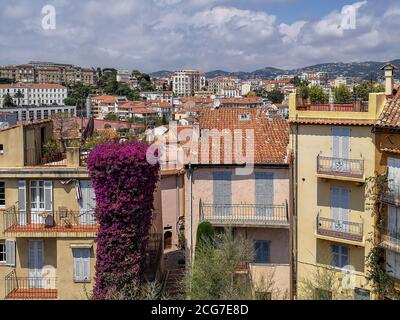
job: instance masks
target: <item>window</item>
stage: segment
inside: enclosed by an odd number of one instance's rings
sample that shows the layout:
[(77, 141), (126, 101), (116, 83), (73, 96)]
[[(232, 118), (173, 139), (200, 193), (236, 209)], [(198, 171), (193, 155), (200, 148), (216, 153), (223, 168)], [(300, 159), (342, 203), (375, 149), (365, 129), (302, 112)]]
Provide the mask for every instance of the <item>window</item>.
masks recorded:
[(47, 181), (39, 180), (37, 181), (31, 181), (30, 185), (30, 189), (31, 209), (34, 211), (52, 211), (52, 181)]
[(4, 208), (5, 206), (5, 183), (4, 181), (0, 181), (0, 208)]
[(90, 280), (90, 248), (73, 248), (74, 273), (74, 281), (81, 282), (89, 282)]
[(370, 300), (370, 291), (368, 290), (363, 289), (359, 288), (355, 288), (354, 291), (355, 297), (354, 295), (354, 300)]
[(0, 155), (3, 155), (4, 153), (4, 148), (3, 144), (0, 144)]
[(398, 254), (389, 250), (386, 250), (386, 272), (392, 277), (397, 278), (395, 279), (400, 279), (400, 254)]
[(254, 240), (255, 263), (270, 263), (270, 241), (262, 240), (256, 240), (255, 242)]
[(341, 269), (348, 265), (349, 265), (349, 248), (344, 246), (334, 245), (333, 244), (331, 248), (332, 252), (332, 264), (334, 267), (341, 268)]
[(5, 264), (7, 260), (6, 259), (6, 247), (5, 242), (4, 240), (0, 240), (0, 264)]

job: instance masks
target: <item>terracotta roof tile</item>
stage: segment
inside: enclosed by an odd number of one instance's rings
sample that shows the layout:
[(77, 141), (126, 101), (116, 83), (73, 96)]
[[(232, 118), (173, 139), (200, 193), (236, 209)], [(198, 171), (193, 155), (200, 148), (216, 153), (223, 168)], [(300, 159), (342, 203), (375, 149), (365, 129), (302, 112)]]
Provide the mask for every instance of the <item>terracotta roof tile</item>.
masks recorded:
[[(202, 112), (199, 118), (199, 126), (200, 130), (207, 129), (216, 129), (221, 132), (224, 129), (230, 129), (233, 138), (234, 130), (237, 129), (242, 130), (242, 155), (246, 156), (246, 147), (249, 151), (254, 152), (254, 163), (267, 164), (265, 163), (288, 164), (288, 149), (289, 139), (288, 122), (280, 117), (276, 116), (272, 117), (268, 117), (262, 110), (256, 109), (227, 108), (225, 109), (207, 109)], [(212, 139), (210, 138), (209, 146), (210, 150), (209, 153), (210, 163), (212, 163), (212, 154), (219, 154), (221, 164), (228, 162), (224, 160), (224, 140), (221, 136), (220, 141), (220, 147), (216, 149), (211, 146)], [(247, 145), (250, 136), (247, 136), (246, 129), (254, 130), (254, 145)], [(232, 163), (241, 163), (240, 159), (235, 160), (235, 147), (233, 142), (232, 150), (233, 154), (232, 159)]]
[(389, 98), (381, 113), (377, 122), (376, 123), (376, 127), (381, 128), (396, 129), (400, 129), (400, 89), (395, 96), (394, 98)]

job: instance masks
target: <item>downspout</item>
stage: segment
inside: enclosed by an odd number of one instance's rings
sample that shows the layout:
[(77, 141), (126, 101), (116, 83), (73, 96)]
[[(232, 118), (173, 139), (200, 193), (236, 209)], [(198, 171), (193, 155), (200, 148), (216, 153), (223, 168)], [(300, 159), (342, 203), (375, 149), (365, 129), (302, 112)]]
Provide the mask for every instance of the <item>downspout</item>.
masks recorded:
[[(294, 287), (292, 293), (297, 298), (297, 288), (298, 266), (298, 240), (297, 242), (298, 236), (298, 179), (298, 133), (299, 127), (298, 122), (296, 122), (295, 137), (295, 151), (294, 172), (293, 176), (294, 182), (294, 186), (293, 209), (293, 236), (292, 234), (294, 245), (294, 254), (295, 276), (293, 282)], [(296, 119), (298, 117), (296, 114)]]
[(190, 206), (189, 211), (190, 209), (189, 222), (189, 245), (190, 257), (190, 261), (192, 261), (193, 255), (193, 233), (192, 229), (193, 213), (193, 189), (192, 185), (193, 177), (193, 169), (191, 163), (189, 163), (189, 174), (190, 194)]

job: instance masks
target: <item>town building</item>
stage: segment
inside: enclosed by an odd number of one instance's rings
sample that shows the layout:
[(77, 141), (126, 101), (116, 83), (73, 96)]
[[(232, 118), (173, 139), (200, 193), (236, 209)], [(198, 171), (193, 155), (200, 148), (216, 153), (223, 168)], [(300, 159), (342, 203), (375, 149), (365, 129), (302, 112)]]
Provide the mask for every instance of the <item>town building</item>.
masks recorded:
[(206, 84), (205, 79), (205, 74), (201, 72), (193, 70), (180, 70), (182, 71), (177, 71), (173, 73), (171, 77), (172, 79), (172, 88), (175, 95), (181, 97), (193, 96), (196, 91), (202, 91)]
[[(68, 95), (67, 88), (64, 86), (57, 84), (48, 84), (50, 83), (36, 84), (18, 83), (16, 84), (0, 84), (0, 106), (4, 108), (4, 101), (6, 94), (10, 95), (13, 99), (13, 103), (18, 106), (41, 105), (64, 105), (64, 99), (66, 99)], [(17, 93), (22, 94), (19, 98)]]
[[(254, 251), (254, 259), (249, 263), (245, 261), (237, 273), (249, 278), (255, 292), (274, 299), (281, 299), (290, 296), (291, 288), (291, 241), (290, 236), (291, 224), (290, 195), (289, 190), (290, 162), (288, 150), (288, 123), (280, 117), (269, 117), (260, 110), (252, 109), (229, 108), (225, 109), (206, 109), (200, 116), (196, 135), (200, 134), (200, 140), (206, 134), (204, 130), (215, 130), (221, 133), (213, 143), (209, 139), (203, 140), (197, 148), (195, 144), (189, 144), (189, 155), (185, 163), (185, 214), (186, 258), (188, 263), (192, 262), (196, 244), (197, 226), (203, 221), (209, 221), (215, 228), (217, 233), (225, 227), (231, 227), (235, 237), (247, 240), (249, 244), (249, 250)], [(233, 136), (233, 130), (242, 130), (240, 154), (244, 150), (253, 154), (253, 159), (247, 164), (252, 166), (250, 171), (238, 173), (238, 169), (243, 168), (242, 162), (237, 155), (237, 144), (233, 147), (234, 141), (224, 136), (223, 130), (230, 130)], [(270, 288), (263, 288), (261, 284), (263, 278), (274, 282), (281, 294), (278, 294)], [(247, 130), (252, 130), (255, 139), (251, 140), (251, 134)]]
[[(350, 273), (353, 280), (351, 290), (353, 299), (372, 299), (370, 283), (367, 278), (366, 259), (371, 249), (370, 238), (374, 231), (374, 219), (368, 197), (369, 186), (366, 179), (375, 175), (376, 141), (372, 129), (386, 101), (385, 93), (374, 93), (369, 96), (368, 107), (357, 102), (349, 104), (304, 105), (299, 96), (291, 93), (289, 101), (290, 142), (293, 158), (293, 193), (294, 225), (296, 225), (293, 236), (295, 240), (294, 249), (295, 262), (294, 278), (297, 282), (297, 298), (301, 299), (305, 293), (302, 290), (304, 282), (308, 280), (314, 281), (322, 270), (328, 270), (341, 279)], [(327, 298), (338, 299), (337, 293), (331, 290), (335, 285), (329, 288), (315, 288), (316, 292), (322, 294)]]

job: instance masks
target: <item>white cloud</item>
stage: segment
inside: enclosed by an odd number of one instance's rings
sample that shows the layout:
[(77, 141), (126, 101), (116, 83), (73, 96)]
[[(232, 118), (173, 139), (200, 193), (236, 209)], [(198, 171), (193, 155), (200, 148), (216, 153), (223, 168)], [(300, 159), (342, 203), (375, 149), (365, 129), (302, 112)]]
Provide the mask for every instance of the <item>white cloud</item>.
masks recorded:
[[(29, 1), (25, 0), (2, 0), (7, 2), (4, 8), (0, 22), (2, 44), (5, 49), (0, 51), (0, 64), (21, 63), (31, 60), (51, 60), (78, 64), (86, 66), (112, 66), (128, 69), (138, 68), (147, 71), (188, 67), (201, 69), (252, 70), (267, 66), (286, 67), (290, 68), (328, 61), (385, 60), (396, 58), (400, 48), (393, 35), (400, 25), (400, 6), (397, 2), (377, 13), (372, 2), (360, 1), (353, 4), (357, 11), (356, 29), (352, 30), (340, 29), (343, 8), (339, 8), (318, 19), (300, 20), (289, 23), (281, 22), (281, 18), (260, 9), (261, 0), (250, 0), (247, 9), (244, 3), (237, 7), (238, 1), (222, 0), (118, 0), (114, 1), (102, 0), (79, 1), (53, 0), (57, 13), (57, 30), (46, 32), (40, 28), (41, 8), (48, 0)], [(268, 0), (271, 4), (276, 0)]]

